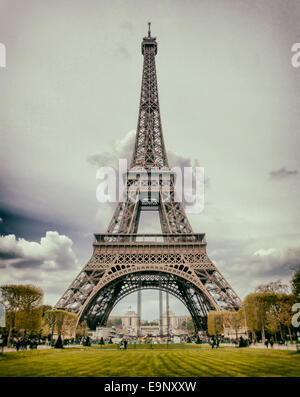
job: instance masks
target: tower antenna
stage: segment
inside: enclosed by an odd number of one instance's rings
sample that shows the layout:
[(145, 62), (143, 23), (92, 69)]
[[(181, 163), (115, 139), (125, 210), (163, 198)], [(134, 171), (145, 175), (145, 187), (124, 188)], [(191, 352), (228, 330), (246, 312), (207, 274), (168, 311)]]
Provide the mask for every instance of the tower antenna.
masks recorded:
[(151, 26), (151, 22), (148, 22), (148, 38), (151, 38), (151, 32), (150, 28)]

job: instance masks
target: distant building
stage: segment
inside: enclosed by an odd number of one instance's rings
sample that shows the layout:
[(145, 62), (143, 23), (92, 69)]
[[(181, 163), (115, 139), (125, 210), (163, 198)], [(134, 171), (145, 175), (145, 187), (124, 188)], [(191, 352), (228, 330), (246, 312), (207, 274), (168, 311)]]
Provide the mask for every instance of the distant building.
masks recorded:
[[(179, 331), (185, 323), (186, 321), (190, 316), (188, 315), (180, 315), (178, 316), (173, 313), (175, 312), (169, 311), (169, 333), (172, 335), (178, 335), (183, 333)], [(163, 313), (162, 318), (162, 325), (163, 335), (167, 334), (167, 313)], [(160, 321), (158, 320), (154, 320), (158, 322)]]
[(112, 324), (113, 322), (115, 326), (117, 325), (115, 324), (121, 320), (121, 316), (109, 316), (108, 320), (112, 321)]
[[(191, 317), (188, 315), (183, 316), (179, 316), (175, 315), (172, 311), (169, 311), (169, 317), (170, 325), (172, 328), (179, 327), (184, 323), (186, 322), (187, 318)], [(166, 326), (167, 324), (167, 313), (164, 313), (162, 316), (162, 320), (163, 326)]]
[(160, 336), (160, 334), (159, 325), (142, 325), (140, 330), (141, 332), (141, 336), (149, 335), (154, 336)]
[(129, 311), (124, 315), (126, 316), (122, 316), (122, 328), (128, 335), (132, 335), (133, 336), (137, 335), (138, 331), (139, 318), (138, 314), (134, 311)]
[(102, 339), (100, 338), (106, 339), (115, 338), (117, 333), (117, 332), (114, 326), (112, 327), (96, 327), (96, 330), (94, 331), (89, 331), (88, 335), (93, 339)]
[[(125, 335), (132, 336), (138, 336), (138, 331), (139, 319), (138, 315), (135, 311), (129, 310), (125, 315), (121, 317), (122, 323), (122, 330), (118, 330)], [(182, 315), (178, 316), (173, 313), (175, 312), (169, 311), (169, 333), (172, 335), (178, 335), (187, 334), (181, 328), (186, 321), (189, 316), (187, 315)], [(154, 325), (150, 325), (144, 324), (147, 322), (141, 320), (140, 332), (141, 336), (147, 335), (158, 336), (160, 335), (160, 331), (159, 320), (153, 320), (158, 324)], [(167, 316), (165, 312), (162, 316), (162, 327), (163, 335), (167, 335)], [(118, 316), (114, 316), (115, 318), (119, 318)], [(113, 319), (110, 316), (109, 319)]]

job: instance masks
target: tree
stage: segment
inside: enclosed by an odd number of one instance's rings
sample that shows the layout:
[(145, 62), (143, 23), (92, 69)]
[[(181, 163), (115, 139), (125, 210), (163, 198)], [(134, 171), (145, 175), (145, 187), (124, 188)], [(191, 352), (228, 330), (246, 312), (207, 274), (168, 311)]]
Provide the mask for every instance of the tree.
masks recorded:
[(54, 332), (55, 330), (57, 316), (56, 318), (56, 310), (49, 309), (51, 310), (47, 310), (44, 315), (44, 324), (49, 327), (50, 337), (50, 338), (52, 342)]
[(234, 330), (237, 338), (238, 334), (238, 330), (243, 326), (243, 313), (241, 310), (237, 311), (221, 310), (223, 311), (210, 311), (208, 314), (208, 334), (212, 336), (215, 335), (221, 335), (225, 333), (225, 328), (228, 328)]
[(61, 330), (60, 334), (64, 336), (69, 335), (73, 335), (75, 334), (77, 319), (77, 315), (74, 313), (73, 313), (66, 311), (61, 311), (64, 312), (61, 317), (63, 317)]
[(114, 325), (116, 326), (120, 326), (122, 323), (122, 321), (121, 317), (117, 317), (119, 318), (115, 318), (114, 321)]
[(50, 305), (43, 305), (41, 306), (42, 308), (42, 316), (44, 319), (45, 314), (48, 310), (52, 310), (52, 306)]
[(266, 328), (271, 334), (275, 335), (275, 341), (276, 339), (276, 334), (279, 330), (280, 332), (280, 323), (279, 312), (280, 308), (279, 307), (278, 302), (274, 303), (275, 304), (271, 306), (267, 314), (266, 319)]
[(300, 296), (300, 269), (294, 273), (294, 275), (292, 280), (291, 282), (293, 295), (294, 294), (299, 300)]
[(221, 311), (217, 311), (213, 310), (208, 313), (207, 325), (208, 327), (208, 333), (210, 336), (219, 335), (223, 333), (224, 331), (224, 313)]
[(265, 340), (265, 331), (267, 331), (275, 337), (279, 331), (281, 339), (283, 339), (287, 329), (291, 339), (291, 320), (293, 315), (292, 310), (292, 306), (296, 301), (296, 296), (282, 291), (286, 290), (279, 281), (275, 283), (271, 283), (266, 286), (268, 288), (262, 288), (256, 289), (260, 291), (266, 290), (266, 292), (258, 292), (248, 295), (245, 300), (246, 304), (247, 324), (255, 340), (256, 338), (256, 332), (261, 332), (263, 343)]
[(273, 293), (271, 292), (281, 294), (288, 293), (288, 285), (284, 284), (279, 280), (277, 281), (268, 283), (268, 284), (258, 286), (255, 291), (255, 293), (264, 293), (266, 292)]
[(9, 344), (13, 330), (16, 328), (23, 329), (25, 333), (37, 327), (39, 322), (39, 316), (41, 316), (41, 311), (39, 311), (43, 297), (43, 290), (32, 285), (5, 285), (0, 288), (2, 295), (2, 299), (7, 311), (7, 325), (9, 329), (7, 344)]
[(28, 335), (30, 333), (38, 334), (41, 332), (42, 322), (42, 308), (41, 306), (30, 310), (21, 310), (17, 312), (15, 320), (15, 328), (24, 332), (24, 335)]
[(277, 298), (277, 294), (274, 292), (256, 292), (248, 295), (245, 300), (246, 306), (245, 310), (246, 310), (247, 321), (248, 327), (251, 331), (254, 336), (254, 339), (256, 339), (256, 332), (261, 332), (262, 341), (265, 342), (265, 333), (266, 327), (271, 326), (270, 321), (268, 325), (268, 314), (271, 320), (270, 314), (272, 311), (272, 306), (276, 305)]
[(244, 314), (242, 310), (240, 308), (238, 311), (234, 311), (230, 312), (229, 317), (229, 321), (231, 328), (235, 331), (236, 337), (237, 339), (238, 337), (238, 330), (239, 330), (245, 325), (244, 322)]
[(56, 342), (54, 347), (57, 348), (63, 348), (63, 344), (61, 336), (61, 334), (59, 334)]
[(49, 310), (45, 312), (45, 323), (49, 326), (51, 335), (51, 340), (55, 332), (60, 336), (70, 335), (75, 333), (77, 318), (77, 314), (73, 313), (63, 310)]
[(297, 299), (295, 295), (291, 295), (281, 294), (279, 297), (279, 303), (278, 301), (279, 307), (278, 314), (277, 314), (279, 322), (279, 327), (281, 338), (283, 340), (282, 327), (287, 327), (289, 334), (290, 339), (292, 339), (291, 330), (291, 323), (293, 314), (292, 309), (293, 304), (296, 303), (296, 299)]
[(4, 305), (6, 308), (6, 323), (9, 330), (7, 341), (7, 345), (9, 345), (10, 340), (12, 332), (15, 327), (16, 314), (21, 307), (21, 292), (19, 286), (10, 285), (6, 285), (1, 287), (2, 297)]
[(121, 317), (117, 317), (115, 318), (108, 318), (106, 325), (107, 327), (111, 327), (113, 326), (117, 327), (121, 325), (122, 323), (122, 319)]
[(278, 294), (269, 302), (270, 304), (266, 316), (266, 328), (270, 333), (274, 335), (276, 341), (276, 335), (278, 331), (282, 340), (284, 336), (283, 333), (283, 328), (288, 328), (290, 338), (292, 338), (291, 333), (291, 322), (293, 314), (292, 307), (296, 300), (295, 296), (291, 294)]
[(83, 321), (77, 326), (76, 331), (76, 337), (79, 338), (86, 337), (88, 336), (89, 328), (86, 321)]
[(193, 321), (191, 317), (188, 317), (186, 320), (185, 325), (187, 329), (190, 333), (194, 333), (195, 329)]

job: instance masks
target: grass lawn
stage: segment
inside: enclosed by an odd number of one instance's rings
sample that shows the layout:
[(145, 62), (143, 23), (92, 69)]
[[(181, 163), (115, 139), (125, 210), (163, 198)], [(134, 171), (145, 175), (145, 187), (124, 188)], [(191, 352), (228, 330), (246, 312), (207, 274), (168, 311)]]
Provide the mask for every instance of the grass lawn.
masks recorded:
[(222, 347), (218, 349), (196, 345), (183, 347), (174, 345), (167, 350), (165, 345), (151, 349), (130, 349), (126, 351), (120, 351), (116, 349), (102, 348), (96, 346), (45, 350), (38, 350), (0, 354), (0, 377), (18, 376), (33, 377), (50, 377), (54, 376), (77, 377), (85, 376), (102, 377), (142, 376), (149, 377), (155, 376), (210, 377), (231, 376), (238, 377), (290, 376), (300, 377), (300, 353), (291, 351), (255, 349), (247, 348)]

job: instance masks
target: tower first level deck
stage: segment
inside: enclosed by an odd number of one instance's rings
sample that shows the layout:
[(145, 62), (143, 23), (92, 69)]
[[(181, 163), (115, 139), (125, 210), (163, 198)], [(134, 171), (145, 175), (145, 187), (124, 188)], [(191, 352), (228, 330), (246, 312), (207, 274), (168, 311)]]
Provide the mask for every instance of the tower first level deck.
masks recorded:
[(126, 270), (126, 266), (135, 265), (145, 270), (149, 269), (149, 265), (157, 265), (156, 270), (160, 270), (160, 266), (167, 265), (171, 268), (186, 272), (188, 274), (192, 273), (188, 266), (191, 265), (195, 268), (201, 268), (212, 269), (213, 265), (207, 256), (206, 251), (205, 233), (201, 234), (191, 234), (187, 235), (179, 234), (120, 234), (116, 235), (110, 234), (95, 234), (96, 241), (93, 243), (94, 251), (92, 256), (85, 269), (106, 269), (108, 265), (115, 264), (111, 268), (108, 274), (112, 274), (117, 271)]
[[(179, 298), (193, 313), (192, 317), (200, 322), (201, 318), (206, 317), (209, 310), (236, 309), (240, 303), (239, 298), (209, 258), (206, 252), (205, 234), (119, 234), (105, 233), (107, 234), (96, 234), (93, 246), (93, 255), (86, 265), (73, 282), (57, 304), (57, 308), (61, 307), (77, 313), (80, 319), (87, 318), (94, 318), (93, 325), (103, 324), (112, 308), (126, 295), (141, 289), (156, 289), (168, 291)], [(192, 296), (196, 299), (194, 303)]]

